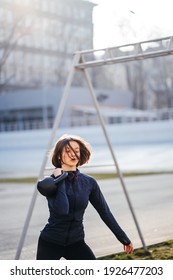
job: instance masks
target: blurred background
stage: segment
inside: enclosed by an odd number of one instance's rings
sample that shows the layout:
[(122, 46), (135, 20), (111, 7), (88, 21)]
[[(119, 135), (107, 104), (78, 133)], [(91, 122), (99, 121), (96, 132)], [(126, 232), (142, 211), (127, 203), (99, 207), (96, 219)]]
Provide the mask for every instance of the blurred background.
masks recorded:
[[(109, 47), (167, 36), (171, 35), (170, 24), (165, 27), (164, 21), (168, 22), (170, 11), (167, 1), (161, 5), (152, 0), (158, 6), (147, 6), (147, 1), (139, 1), (144, 9), (138, 11), (139, 7), (138, 1), (122, 1), (93, 1), (73, 0), (57, 1), (35, 0), (31, 1), (1, 0), (0, 5), (0, 125), (0, 132), (9, 131), (51, 128), (71, 65), (74, 51), (98, 48)], [(127, 122), (146, 120), (150, 117), (156, 119), (168, 119), (172, 118), (173, 97), (172, 93), (173, 83), (173, 69), (172, 56), (167, 56), (145, 61), (98, 67), (90, 69), (91, 78), (97, 94), (97, 99), (105, 113), (106, 123), (117, 123), (125, 121), (124, 111), (133, 110), (134, 114), (128, 116)], [(71, 97), (67, 104), (61, 124), (62, 126), (97, 125), (96, 117), (93, 113), (84, 80), (78, 72), (73, 82)], [(159, 51), (159, 42), (147, 47)], [(161, 9), (162, 15), (159, 21), (154, 21)], [(149, 12), (152, 8), (152, 20)], [(166, 10), (164, 15), (164, 6)]]
[[(72, 65), (73, 56), (76, 51), (108, 48), (148, 40), (156, 39), (172, 35), (172, 28), (171, 1), (157, 1), (99, 0), (92, 1), (76, 0), (0, 0), (0, 168), (1, 212), (1, 258), (13, 258), (14, 253), (25, 218), (28, 205), (34, 185), (26, 184), (25, 189), (13, 183), (4, 183), (5, 179), (24, 178), (37, 178), (52, 130), (54, 120), (56, 116), (67, 78)], [(151, 172), (168, 174), (172, 173), (173, 168), (173, 57), (170, 55), (161, 57), (90, 68), (89, 73), (111, 142), (122, 171), (127, 172), (145, 173)], [(93, 151), (93, 155), (90, 163), (99, 167), (86, 167), (85, 171), (94, 173), (105, 172), (116, 172), (111, 156), (102, 132), (97, 114), (84, 79), (80, 72), (76, 72), (62, 118), (57, 133), (57, 137), (64, 133), (71, 133), (80, 135), (90, 142)], [(34, 237), (29, 239), (28, 247), (36, 243), (41, 215), (44, 222), (46, 213), (42, 214), (38, 216), (34, 225)], [(162, 47), (162, 40), (146, 46), (149, 50), (158, 52)], [(11, 205), (20, 207), (12, 223), (9, 213)], [(159, 236), (158, 240), (164, 240), (164, 236), (157, 231)], [(136, 245), (141, 244), (136, 235)], [(122, 222), (126, 225), (126, 219), (123, 215)], [(21, 194), (22, 200), (14, 202), (15, 198), (19, 199)], [(122, 56), (127, 54), (121, 49)], [(164, 188), (167, 180), (164, 176)], [(9, 231), (15, 233), (9, 237)], [(5, 204), (5, 198), (9, 199)], [(149, 244), (154, 241), (148, 240)], [(19, 213), (23, 215), (20, 219)]]

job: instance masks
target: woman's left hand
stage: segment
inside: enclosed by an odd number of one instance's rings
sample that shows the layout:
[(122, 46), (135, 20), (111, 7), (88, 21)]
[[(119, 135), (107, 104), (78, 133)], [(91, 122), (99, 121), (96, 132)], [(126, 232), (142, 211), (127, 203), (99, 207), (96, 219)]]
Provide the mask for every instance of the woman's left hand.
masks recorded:
[(63, 169), (59, 168), (55, 168), (57, 169), (54, 169), (53, 173), (55, 177), (60, 176), (62, 174), (61, 171)]
[(128, 245), (124, 245), (124, 251), (128, 254), (132, 254), (134, 249), (133, 248), (133, 244), (131, 243)]

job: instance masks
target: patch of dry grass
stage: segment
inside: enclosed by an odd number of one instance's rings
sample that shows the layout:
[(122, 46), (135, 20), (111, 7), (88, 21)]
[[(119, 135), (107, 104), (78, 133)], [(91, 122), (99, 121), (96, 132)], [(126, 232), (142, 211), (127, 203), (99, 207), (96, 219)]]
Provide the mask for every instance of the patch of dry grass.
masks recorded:
[(173, 260), (173, 240), (170, 240), (156, 244), (148, 246), (148, 250), (146, 251), (142, 248), (135, 249), (133, 254), (130, 254), (130, 255), (123, 252), (121, 253), (109, 255), (98, 258), (98, 259), (103, 260)]

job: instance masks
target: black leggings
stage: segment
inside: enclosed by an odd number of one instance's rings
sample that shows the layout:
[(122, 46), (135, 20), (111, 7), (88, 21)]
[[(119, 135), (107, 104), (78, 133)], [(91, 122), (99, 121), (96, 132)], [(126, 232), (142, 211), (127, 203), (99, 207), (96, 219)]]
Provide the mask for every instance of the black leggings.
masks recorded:
[(38, 243), (37, 254), (36, 259), (39, 260), (57, 260), (61, 258), (62, 257), (68, 260), (96, 260), (96, 258), (92, 251), (89, 247), (84, 241), (80, 241), (70, 245), (64, 246), (59, 245), (43, 240), (40, 236)]

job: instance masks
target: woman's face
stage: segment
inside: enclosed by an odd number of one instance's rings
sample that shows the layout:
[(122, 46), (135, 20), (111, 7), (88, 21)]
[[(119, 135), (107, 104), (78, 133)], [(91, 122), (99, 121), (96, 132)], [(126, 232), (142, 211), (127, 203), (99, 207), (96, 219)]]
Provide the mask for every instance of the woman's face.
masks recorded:
[(70, 146), (65, 146), (62, 151), (62, 169), (66, 171), (75, 170), (76, 170), (76, 167), (79, 161), (80, 155), (80, 148), (79, 144), (75, 141), (70, 141)]

